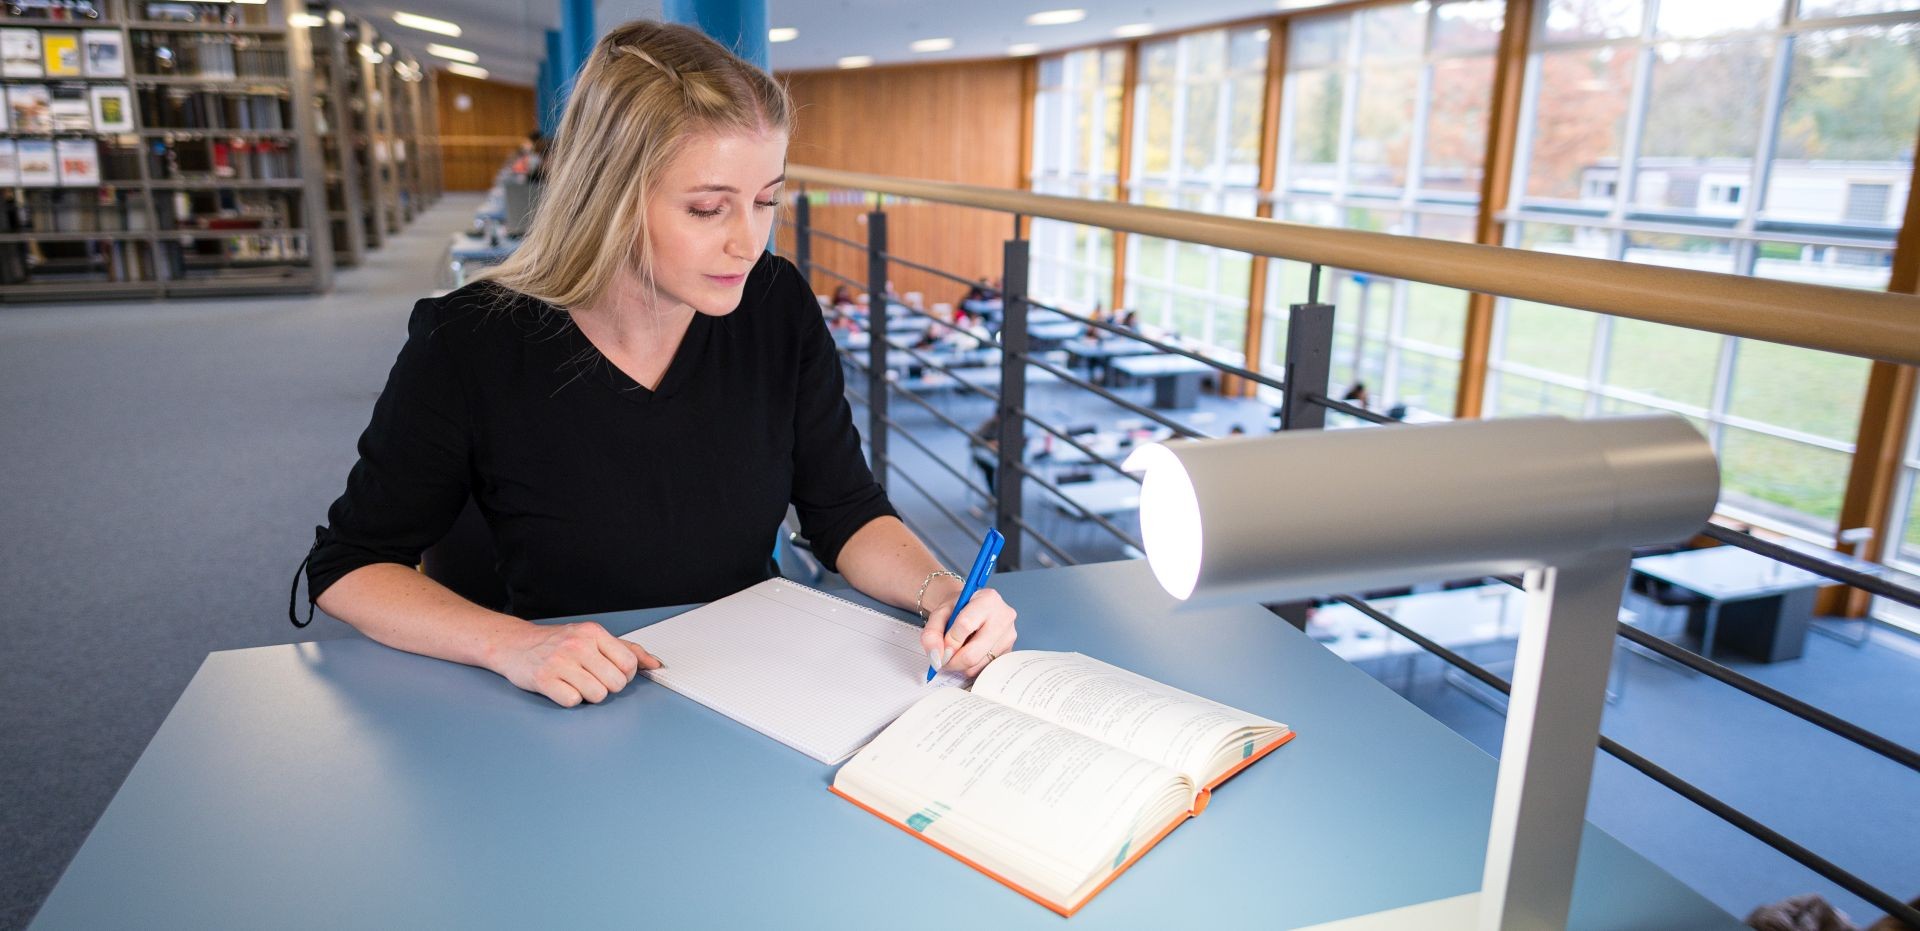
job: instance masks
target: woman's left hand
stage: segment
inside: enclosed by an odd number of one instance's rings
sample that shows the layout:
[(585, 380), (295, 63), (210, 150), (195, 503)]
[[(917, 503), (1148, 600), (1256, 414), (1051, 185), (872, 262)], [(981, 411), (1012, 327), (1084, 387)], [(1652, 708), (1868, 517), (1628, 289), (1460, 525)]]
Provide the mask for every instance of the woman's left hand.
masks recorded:
[(977, 591), (955, 620), (951, 630), (946, 630), (946, 621), (960, 592), (955, 586), (935, 600), (922, 633), (922, 647), (931, 656), (944, 649), (947, 661), (939, 667), (943, 670), (959, 670), (969, 677), (976, 676), (991, 660), (1005, 655), (1013, 649), (1017, 634), (1015, 627), (1016, 612), (994, 589), (984, 588)]

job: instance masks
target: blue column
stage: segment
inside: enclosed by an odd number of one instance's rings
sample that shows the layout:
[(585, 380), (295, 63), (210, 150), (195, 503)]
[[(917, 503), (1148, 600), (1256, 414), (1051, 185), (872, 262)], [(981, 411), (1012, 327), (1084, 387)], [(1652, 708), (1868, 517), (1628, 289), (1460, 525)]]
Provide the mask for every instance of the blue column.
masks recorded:
[(560, 33), (563, 56), (557, 60), (565, 66), (560, 75), (562, 83), (570, 88), (574, 76), (590, 55), (596, 38), (594, 0), (560, 0)]
[(544, 34), (546, 54), (545, 60), (549, 71), (550, 87), (550, 106), (548, 119), (557, 124), (559, 113), (564, 109), (574, 70), (565, 53), (560, 30), (548, 29)]
[(555, 92), (554, 70), (551, 62), (543, 58), (539, 65), (536, 89), (537, 127), (545, 136), (552, 137), (558, 121), (558, 105)]
[(770, 68), (767, 0), (664, 0), (663, 13), (667, 21), (693, 26), (730, 48), (743, 59), (763, 69)]

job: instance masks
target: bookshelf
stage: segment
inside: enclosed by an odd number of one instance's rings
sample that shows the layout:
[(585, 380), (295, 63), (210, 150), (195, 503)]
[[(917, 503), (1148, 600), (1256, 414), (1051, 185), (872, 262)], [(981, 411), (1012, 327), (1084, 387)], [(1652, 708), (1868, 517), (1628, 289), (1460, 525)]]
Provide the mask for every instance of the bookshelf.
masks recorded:
[(295, 0), (260, 5), (147, 0), (14, 0), (0, 10), (0, 85), (4, 85), (6, 123), (0, 149), (0, 301), (313, 292), (331, 285), (332, 249), (323, 223), (324, 205), (313, 112), (298, 102), (312, 99), (307, 29), (288, 26)]
[[(313, 45), (314, 116), (324, 175), (324, 200), (336, 266), (355, 266), (363, 262), (368, 246), (366, 230), (362, 220), (362, 169), (355, 155), (352, 104), (354, 90), (358, 85), (352, 63), (358, 63), (357, 28), (350, 26), (344, 13), (323, 3), (308, 2), (309, 35)], [(349, 41), (350, 28), (356, 41)]]

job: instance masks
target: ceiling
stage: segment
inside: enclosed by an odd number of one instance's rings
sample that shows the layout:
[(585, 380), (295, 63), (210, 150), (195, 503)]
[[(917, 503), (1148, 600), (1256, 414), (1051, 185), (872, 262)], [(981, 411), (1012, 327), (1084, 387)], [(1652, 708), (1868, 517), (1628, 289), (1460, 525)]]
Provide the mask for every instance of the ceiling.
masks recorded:
[[(868, 55), (881, 65), (1003, 56), (1016, 43), (1036, 43), (1043, 52), (1113, 40), (1118, 27), (1146, 22), (1162, 32), (1327, 3), (1333, 0), (1167, 0), (970, 0), (769, 0), (769, 26), (798, 28), (798, 39), (771, 46), (772, 67), (781, 71), (833, 68), (842, 56)], [(544, 31), (558, 27), (560, 0), (341, 0), (342, 5), (374, 22), (388, 40), (411, 51), (423, 65), (441, 62), (425, 53), (426, 43), (437, 42), (475, 52), (495, 80), (532, 85), (544, 52)], [(660, 0), (596, 0), (596, 21), (605, 24), (661, 14)], [(400, 26), (391, 20), (396, 9), (456, 22), (463, 34), (455, 39)], [(1024, 23), (1029, 14), (1078, 4), (1088, 12), (1084, 21), (1067, 25), (1033, 26)], [(953, 38), (951, 51), (915, 54), (909, 43), (930, 38)]]

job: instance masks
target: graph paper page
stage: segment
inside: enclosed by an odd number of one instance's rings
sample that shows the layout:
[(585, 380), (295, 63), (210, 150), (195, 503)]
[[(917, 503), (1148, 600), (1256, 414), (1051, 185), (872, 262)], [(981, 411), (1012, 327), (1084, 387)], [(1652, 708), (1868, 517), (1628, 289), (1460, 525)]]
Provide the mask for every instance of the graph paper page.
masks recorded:
[(950, 672), (925, 683), (927, 659), (919, 644), (919, 628), (784, 579), (774, 579), (624, 636), (662, 659), (665, 669), (643, 672), (658, 683), (829, 765), (844, 761), (933, 687), (964, 684), (961, 676)]

